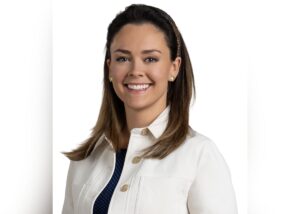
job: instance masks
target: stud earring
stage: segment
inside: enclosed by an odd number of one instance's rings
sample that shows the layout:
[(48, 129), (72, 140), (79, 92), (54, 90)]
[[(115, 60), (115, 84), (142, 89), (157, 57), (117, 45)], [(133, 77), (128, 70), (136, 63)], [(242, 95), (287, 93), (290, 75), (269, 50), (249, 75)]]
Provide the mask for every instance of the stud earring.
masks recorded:
[(109, 81), (112, 82), (113, 78), (111, 77), (109, 77)]
[(170, 78), (171, 83), (172, 82), (173, 82), (175, 78), (172, 76)]

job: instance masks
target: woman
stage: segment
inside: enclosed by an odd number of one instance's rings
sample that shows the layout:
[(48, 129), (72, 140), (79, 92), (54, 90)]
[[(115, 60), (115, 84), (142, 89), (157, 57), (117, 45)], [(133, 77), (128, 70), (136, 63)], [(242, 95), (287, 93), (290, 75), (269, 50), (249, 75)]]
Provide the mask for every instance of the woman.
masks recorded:
[(189, 108), (192, 95), (195, 91), (192, 67), (184, 41), (172, 18), (163, 11), (157, 8), (145, 5), (131, 5), (115, 17), (108, 29), (104, 70), (104, 91), (102, 104), (98, 119), (90, 138), (76, 150), (65, 154), (71, 160), (67, 180), (63, 214), (75, 213), (80, 214), (97, 213), (124, 214), (236, 214), (237, 210), (230, 172), (226, 163), (216, 146), (209, 138), (193, 130), (189, 125)]

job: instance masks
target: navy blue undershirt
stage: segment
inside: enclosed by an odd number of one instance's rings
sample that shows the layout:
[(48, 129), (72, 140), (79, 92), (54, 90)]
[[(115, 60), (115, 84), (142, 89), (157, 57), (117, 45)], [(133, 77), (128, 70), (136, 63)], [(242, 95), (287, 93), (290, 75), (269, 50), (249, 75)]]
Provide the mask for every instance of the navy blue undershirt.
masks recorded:
[(115, 168), (112, 176), (109, 182), (103, 190), (98, 196), (94, 204), (93, 209), (93, 214), (107, 214), (110, 201), (116, 186), (120, 177), (123, 167), (125, 159), (127, 149), (122, 149), (116, 153), (116, 157)]

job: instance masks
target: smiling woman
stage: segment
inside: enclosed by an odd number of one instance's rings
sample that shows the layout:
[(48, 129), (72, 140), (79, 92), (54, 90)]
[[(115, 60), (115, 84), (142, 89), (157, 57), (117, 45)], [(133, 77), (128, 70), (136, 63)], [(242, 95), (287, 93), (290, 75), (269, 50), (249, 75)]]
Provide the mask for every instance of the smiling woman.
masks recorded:
[(91, 137), (78, 148), (65, 154), (71, 161), (68, 174), (63, 210), (63, 214), (77, 213), (82, 214), (92, 213), (135, 214), (236, 214), (237, 210), (234, 190), (231, 181), (231, 176), (228, 166), (213, 141), (189, 127), (189, 109), (192, 96), (195, 91), (193, 73), (189, 55), (183, 39), (172, 18), (162, 10), (151, 6), (143, 5), (132, 5), (117, 15), (108, 28), (104, 69), (104, 94), (98, 120), (93, 130)]

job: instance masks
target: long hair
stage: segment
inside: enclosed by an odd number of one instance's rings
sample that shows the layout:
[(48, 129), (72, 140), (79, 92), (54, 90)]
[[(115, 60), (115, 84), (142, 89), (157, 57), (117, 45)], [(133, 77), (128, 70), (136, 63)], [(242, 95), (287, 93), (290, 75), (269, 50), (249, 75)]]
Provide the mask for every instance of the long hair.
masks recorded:
[(111, 58), (110, 47), (115, 36), (125, 24), (136, 24), (151, 23), (164, 33), (168, 48), (170, 49), (170, 57), (173, 62), (177, 56), (181, 56), (181, 63), (178, 75), (174, 82), (168, 82), (167, 103), (170, 107), (168, 123), (164, 131), (154, 144), (143, 151), (142, 158), (156, 158), (161, 159), (165, 157), (177, 148), (184, 142), (189, 130), (189, 108), (191, 99), (195, 91), (194, 79), (192, 67), (187, 49), (181, 34), (172, 18), (167, 13), (160, 9), (155, 7), (141, 4), (134, 4), (125, 8), (125, 11), (119, 13), (110, 24), (108, 28), (106, 46), (106, 51), (104, 63), (104, 72), (103, 97), (98, 119), (92, 130), (91, 136), (77, 148), (72, 151), (63, 153), (71, 160), (82, 160), (89, 156), (94, 148), (96, 143), (103, 134), (111, 141), (115, 150), (119, 150), (119, 137), (126, 125), (126, 118), (124, 105), (115, 92), (112, 85), (109, 81), (109, 69), (106, 61)]

